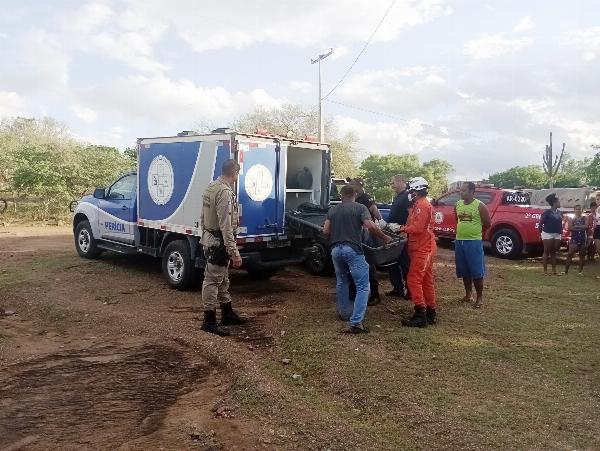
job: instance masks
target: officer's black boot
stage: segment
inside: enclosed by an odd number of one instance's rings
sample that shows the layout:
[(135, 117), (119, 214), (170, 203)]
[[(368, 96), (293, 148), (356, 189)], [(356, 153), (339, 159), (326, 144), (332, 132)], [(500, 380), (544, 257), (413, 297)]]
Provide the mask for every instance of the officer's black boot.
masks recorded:
[(239, 325), (244, 324), (248, 321), (246, 319), (241, 317), (233, 310), (231, 302), (225, 304), (221, 304), (221, 313), (222, 311), (221, 325)]
[(430, 307), (426, 307), (426, 315), (428, 324), (433, 325), (437, 324), (436, 323), (436, 311), (435, 309)]
[(415, 311), (413, 315), (410, 319), (402, 319), (401, 321), (402, 325), (410, 327), (417, 327), (422, 328), (427, 327), (426, 307), (415, 306)]
[(373, 306), (378, 304), (381, 303), (381, 298), (378, 291), (375, 291), (371, 293), (368, 300), (368, 304), (369, 306)]
[(214, 309), (212, 310), (208, 310), (204, 311), (204, 319), (201, 328), (203, 331), (221, 336), (229, 336), (229, 331), (220, 327), (216, 320), (216, 313)]

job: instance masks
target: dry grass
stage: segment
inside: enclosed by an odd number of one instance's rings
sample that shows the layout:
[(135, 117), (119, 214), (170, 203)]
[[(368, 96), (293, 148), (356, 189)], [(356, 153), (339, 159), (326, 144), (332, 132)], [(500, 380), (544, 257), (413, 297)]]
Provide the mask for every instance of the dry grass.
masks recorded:
[[(597, 449), (600, 445), (600, 427), (594, 418), (600, 410), (600, 359), (597, 351), (600, 339), (597, 321), (600, 316), (600, 265), (586, 268), (587, 276), (543, 277), (539, 265), (532, 262), (509, 263), (493, 261), (487, 289), (487, 305), (481, 312), (459, 302), (460, 286), (451, 275), (452, 266), (438, 265), (438, 289), (440, 293), (440, 325), (423, 330), (406, 329), (399, 326), (399, 316), (410, 311), (409, 304), (388, 300), (384, 306), (370, 309), (368, 316), (373, 334), (358, 337), (339, 334), (342, 323), (335, 322), (331, 306), (320, 297), (307, 299), (305, 307), (291, 315), (276, 354), (262, 364), (265, 379), (271, 378), (285, 387), (284, 393), (276, 397), (263, 394), (253, 397), (247, 393), (240, 399), (248, 414), (260, 414), (277, 409), (276, 421), (301, 438), (298, 447), (330, 449)], [(291, 358), (291, 365), (282, 365), (281, 358)], [(293, 380), (292, 374), (301, 374), (302, 380)]]

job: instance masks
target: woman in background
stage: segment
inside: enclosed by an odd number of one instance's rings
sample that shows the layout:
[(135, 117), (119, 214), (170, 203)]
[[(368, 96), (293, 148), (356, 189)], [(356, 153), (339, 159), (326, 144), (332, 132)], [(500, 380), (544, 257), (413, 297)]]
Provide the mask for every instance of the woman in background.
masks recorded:
[(548, 276), (548, 260), (550, 260), (553, 275), (558, 275), (556, 268), (556, 254), (560, 247), (562, 237), (563, 223), (562, 213), (558, 209), (560, 206), (560, 202), (556, 194), (552, 193), (545, 198), (551, 208), (547, 210), (541, 215), (540, 223), (541, 237), (544, 246), (543, 263), (544, 274)]
[(571, 235), (565, 267), (565, 274), (567, 274), (572, 261), (573, 256), (577, 253), (579, 254), (579, 274), (582, 274), (587, 246), (587, 230), (589, 226), (587, 218), (583, 216), (583, 213), (581, 205), (575, 205), (574, 210), (575, 217), (571, 218), (568, 218), (568, 229)]

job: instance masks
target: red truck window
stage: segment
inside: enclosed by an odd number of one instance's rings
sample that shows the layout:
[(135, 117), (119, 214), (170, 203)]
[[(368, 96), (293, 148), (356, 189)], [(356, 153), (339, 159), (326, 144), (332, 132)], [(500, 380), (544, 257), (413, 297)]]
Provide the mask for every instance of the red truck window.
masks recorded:
[(442, 206), (455, 206), (457, 202), (460, 198), (460, 192), (455, 192), (442, 197), (437, 201), (437, 205)]
[(495, 193), (489, 192), (477, 192), (476, 190), (474, 197), (480, 201), (487, 205), (492, 203), (495, 197)]

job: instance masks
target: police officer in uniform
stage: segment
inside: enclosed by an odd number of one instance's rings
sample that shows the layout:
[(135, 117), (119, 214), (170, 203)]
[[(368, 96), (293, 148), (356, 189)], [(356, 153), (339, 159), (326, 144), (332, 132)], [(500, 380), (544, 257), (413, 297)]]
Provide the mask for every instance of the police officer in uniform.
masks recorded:
[[(204, 314), (204, 318), (201, 330), (221, 336), (229, 335), (229, 331), (220, 326), (244, 324), (246, 320), (242, 318), (233, 310), (229, 291), (229, 263), (234, 268), (239, 268), (243, 263), (236, 245), (235, 236), (239, 222), (237, 199), (232, 188), (237, 179), (241, 167), (235, 160), (229, 159), (222, 164), (222, 175), (216, 180), (210, 183), (203, 194), (203, 201), (201, 221), (202, 237), (201, 242), (207, 262), (206, 265), (202, 290), (202, 298)], [(216, 319), (216, 309), (218, 305), (221, 309), (222, 315), (220, 325)]]

